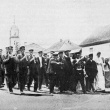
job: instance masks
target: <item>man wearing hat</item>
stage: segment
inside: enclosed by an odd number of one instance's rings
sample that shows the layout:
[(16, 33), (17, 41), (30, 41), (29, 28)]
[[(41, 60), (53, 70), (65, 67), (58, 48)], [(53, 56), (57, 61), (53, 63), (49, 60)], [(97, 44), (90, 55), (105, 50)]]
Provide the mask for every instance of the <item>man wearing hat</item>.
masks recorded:
[(6, 80), (8, 89), (9, 87), (9, 92), (12, 93), (13, 92), (12, 88), (14, 87), (14, 80), (15, 66), (15, 60), (12, 54), (13, 50), (13, 47), (11, 46), (7, 48), (6, 49), (6, 55), (3, 61), (5, 65), (6, 71), (5, 75), (6, 73)]
[(48, 87), (48, 83), (49, 79), (48, 78), (48, 74), (46, 72), (48, 67), (49, 59), (47, 53), (43, 53), (45, 54), (42, 56), (44, 56), (45, 64), (45, 68), (44, 77), (46, 85), (46, 87)]
[(26, 47), (22, 46), (20, 48), (21, 53), (17, 56), (17, 59), (19, 67), (19, 74), (18, 81), (19, 79), (18, 83), (19, 81), (20, 93), (23, 94), (24, 94), (23, 91), (25, 87), (25, 85), (27, 81), (27, 76), (28, 68), (27, 70), (28, 62), (28, 58), (25, 54), (25, 48)]
[(73, 71), (72, 66), (71, 60), (69, 56), (69, 51), (65, 51), (64, 53), (65, 53), (64, 57), (65, 63), (64, 62), (65, 68), (65, 90), (69, 90), (71, 85), (70, 84), (70, 78), (72, 74)]
[(48, 68), (49, 73), (49, 77), (50, 83), (49, 81), (50, 84), (50, 88), (49, 86), (50, 92), (50, 94), (53, 94), (54, 92), (54, 87), (56, 83), (56, 66), (58, 63), (58, 53), (54, 52), (56, 53), (53, 53), (53, 57), (51, 59), (50, 57)]
[(60, 93), (64, 92), (65, 76), (65, 72), (64, 69), (65, 71), (64, 67), (65, 68), (64, 64), (65, 60), (64, 59), (63, 52), (59, 52), (58, 55), (59, 55), (58, 60), (56, 72), (58, 77), (59, 85)]
[(28, 78), (28, 82), (27, 86), (29, 91), (30, 91), (30, 86), (31, 86), (33, 79), (34, 81), (34, 92), (36, 92), (38, 87), (38, 75), (37, 68), (35, 60), (35, 56), (33, 55), (33, 51), (35, 50), (31, 49), (29, 51), (30, 55), (28, 56), (29, 60), (28, 58), (29, 70)]
[(43, 77), (45, 70), (45, 61), (43, 57), (43, 52), (41, 51), (38, 52), (39, 57), (36, 58), (37, 69), (38, 73), (38, 86), (39, 90), (41, 90), (43, 81)]
[(16, 57), (14, 53), (13, 55), (13, 46), (9, 46), (8, 50), (9, 48), (9, 54), (11, 57), (11, 62), (15, 63), (14, 64), (14, 70), (12, 80), (13, 84), (13, 88), (16, 84), (17, 82), (17, 70), (16, 72), (17, 68), (17, 66)]
[(76, 92), (76, 87), (78, 83), (78, 80), (80, 82), (82, 89), (82, 90), (85, 95), (86, 91), (86, 90), (84, 82), (84, 75), (85, 77), (84, 72), (84, 65), (85, 67), (84, 62), (81, 58), (81, 53), (78, 53), (77, 56), (76, 61), (74, 65), (75, 81), (75, 85), (74, 92)]
[(90, 85), (90, 89), (94, 90), (93, 91), (93, 93), (95, 89), (94, 84), (94, 80), (97, 74), (98, 70), (97, 69), (97, 65), (95, 61), (93, 59), (93, 54), (89, 54), (89, 59), (86, 63), (85, 68), (86, 73), (88, 77), (88, 80)]

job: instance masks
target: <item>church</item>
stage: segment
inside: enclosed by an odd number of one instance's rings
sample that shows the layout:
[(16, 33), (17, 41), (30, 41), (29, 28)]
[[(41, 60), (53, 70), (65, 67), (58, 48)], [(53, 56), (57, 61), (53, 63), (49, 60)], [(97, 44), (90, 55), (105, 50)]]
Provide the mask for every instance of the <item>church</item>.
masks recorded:
[(10, 31), (10, 35), (9, 42), (10, 46), (13, 46), (13, 51), (15, 54), (17, 50), (18, 51), (20, 46), (20, 42), (19, 31), (18, 27), (15, 25), (15, 20), (14, 23), (11, 28)]
[[(21, 45), (20, 44), (19, 30), (17, 26), (15, 24), (15, 19), (14, 22), (10, 30), (10, 34), (9, 43), (10, 46), (13, 46), (13, 53), (16, 53), (19, 49)], [(45, 49), (39, 45), (35, 43), (30, 43), (32, 44), (25, 45), (25, 41), (24, 43), (25, 49), (25, 53), (28, 54), (29, 54), (29, 49), (33, 49), (34, 50), (34, 54), (37, 55), (38, 53), (38, 51), (44, 51)]]

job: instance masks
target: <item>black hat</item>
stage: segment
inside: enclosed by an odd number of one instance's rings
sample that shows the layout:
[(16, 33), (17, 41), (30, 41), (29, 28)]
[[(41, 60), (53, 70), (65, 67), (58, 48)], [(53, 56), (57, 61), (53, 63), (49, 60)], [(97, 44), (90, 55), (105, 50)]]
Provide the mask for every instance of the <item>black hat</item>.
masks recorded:
[(63, 54), (62, 50), (61, 52), (57, 53), (59, 54)]
[(81, 52), (78, 52), (74, 54), (78, 55), (81, 54), (79, 53)]
[(31, 51), (35, 51), (32, 49), (28, 50)]
[(43, 51), (38, 51), (38, 53), (43, 53)]
[(65, 52), (70, 52), (70, 50), (66, 50), (63, 52), (67, 53)]
[(101, 54), (101, 52), (97, 52), (97, 54)]
[(93, 54), (89, 54), (89, 58), (90, 57), (92, 56), (93, 58)]
[(21, 45), (20, 50), (25, 49), (25, 46), (22, 46)]
[(46, 53), (44, 53), (44, 56), (48, 54)]

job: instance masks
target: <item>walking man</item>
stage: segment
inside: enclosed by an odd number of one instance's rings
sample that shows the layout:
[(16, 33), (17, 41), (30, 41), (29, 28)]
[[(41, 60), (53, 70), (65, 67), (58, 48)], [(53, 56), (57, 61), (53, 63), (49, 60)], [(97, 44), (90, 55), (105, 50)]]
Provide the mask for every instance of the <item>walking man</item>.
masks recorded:
[(28, 65), (29, 63), (29, 71), (28, 78), (28, 82), (27, 86), (29, 91), (30, 91), (30, 87), (32, 83), (33, 79), (34, 81), (34, 92), (36, 92), (38, 87), (38, 77), (37, 66), (35, 60), (35, 56), (33, 55), (33, 51), (35, 50), (31, 49), (29, 50), (30, 54), (28, 58), (29, 58), (28, 63), (29, 61)]
[(94, 84), (94, 80), (96, 77), (98, 70), (97, 69), (97, 65), (95, 61), (93, 59), (93, 54), (89, 54), (89, 59), (86, 63), (85, 68), (86, 73), (88, 77), (88, 82), (89, 80), (90, 87), (93, 91), (94, 93), (95, 89)]
[(45, 70), (45, 61), (42, 55), (43, 55), (43, 52), (41, 51), (38, 52), (39, 55), (40, 56), (36, 58), (37, 69), (38, 73), (38, 84), (39, 90), (41, 90), (43, 81), (43, 77)]
[(20, 48), (21, 53), (17, 56), (17, 60), (19, 65), (19, 79), (18, 77), (19, 81), (20, 93), (23, 94), (24, 94), (23, 91), (25, 87), (25, 85), (27, 81), (27, 71), (28, 73), (27, 69), (28, 63), (28, 58), (25, 54), (25, 48), (26, 47), (22, 46)]
[(15, 60), (12, 54), (13, 50), (13, 47), (11, 46), (7, 48), (6, 47), (7, 53), (3, 61), (5, 65), (6, 71), (6, 79), (7, 87), (9, 88), (9, 92), (12, 93), (13, 91), (13, 89), (12, 89), (14, 86), (14, 81), (13, 83), (14, 79), (14, 75), (16, 67), (15, 62)]

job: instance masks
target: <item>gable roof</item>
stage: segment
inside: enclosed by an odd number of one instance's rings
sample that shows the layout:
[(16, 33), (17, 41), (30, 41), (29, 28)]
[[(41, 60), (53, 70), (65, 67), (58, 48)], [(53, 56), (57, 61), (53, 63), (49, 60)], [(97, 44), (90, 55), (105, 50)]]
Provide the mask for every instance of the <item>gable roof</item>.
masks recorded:
[(37, 44), (33, 43), (32, 44), (26, 45), (25, 48), (25, 52), (29, 52), (30, 49), (33, 49), (36, 54), (39, 50), (40, 51), (46, 50), (45, 49)]
[(97, 30), (90, 36), (81, 43), (80, 46), (83, 47), (97, 45), (107, 43), (109, 43), (110, 41), (110, 26), (106, 26), (102, 28), (98, 30)]
[(57, 42), (54, 44), (49, 48), (45, 50), (47, 53), (53, 51), (59, 51), (72, 50), (80, 48), (80, 47), (69, 40), (63, 40), (65, 41), (61, 40), (58, 42)]

